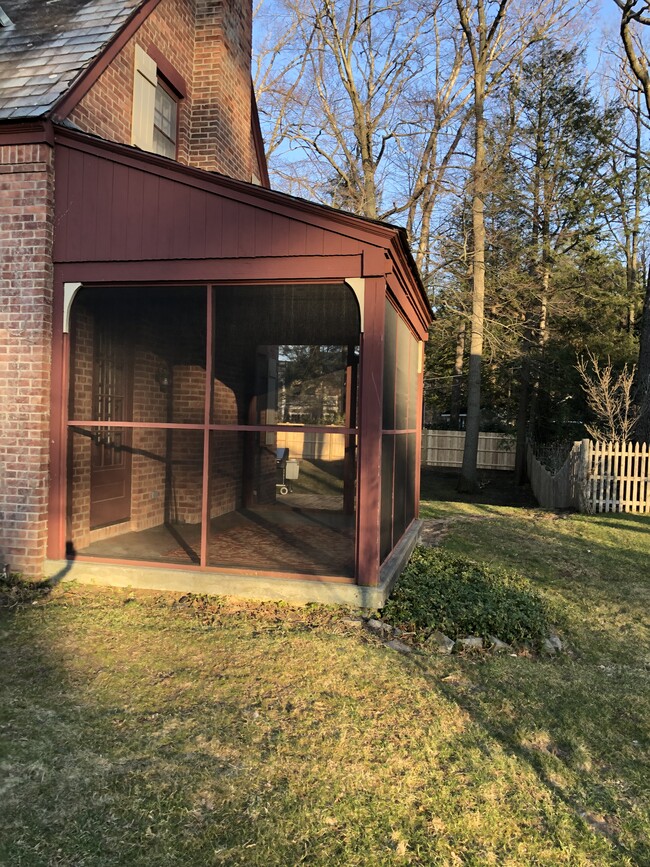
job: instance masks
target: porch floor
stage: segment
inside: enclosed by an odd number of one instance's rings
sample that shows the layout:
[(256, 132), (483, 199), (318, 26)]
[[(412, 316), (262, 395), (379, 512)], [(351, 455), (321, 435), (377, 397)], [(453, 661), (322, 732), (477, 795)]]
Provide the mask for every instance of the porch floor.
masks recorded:
[[(341, 498), (291, 492), (273, 505), (237, 510), (211, 520), (208, 544), (208, 565), (212, 567), (236, 568), (253, 571), (354, 577), (354, 515), (343, 515), (340, 508)], [(82, 556), (197, 566), (200, 561), (201, 524), (163, 524), (146, 530), (131, 532), (93, 543), (78, 552)]]

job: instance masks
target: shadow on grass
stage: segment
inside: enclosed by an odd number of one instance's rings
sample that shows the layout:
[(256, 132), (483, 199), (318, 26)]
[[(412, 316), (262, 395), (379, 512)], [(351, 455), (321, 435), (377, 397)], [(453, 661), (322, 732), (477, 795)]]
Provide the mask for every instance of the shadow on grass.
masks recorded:
[[(516, 570), (545, 590), (563, 618), (561, 624), (577, 655), (552, 661), (484, 658), (451, 660), (445, 665), (456, 673), (447, 683), (437, 672), (443, 664), (413, 660), (432, 686), (458, 705), (485, 734), (486, 743), (494, 739), (504, 751), (529, 767), (553, 796), (568, 806), (577, 823), (583, 823), (611, 843), (621, 863), (650, 864), (647, 793), (649, 739), (647, 725), (650, 714), (648, 619), (648, 544), (641, 533), (650, 533), (650, 519), (635, 515), (582, 515), (541, 511), (535, 502), (517, 502), (505, 477), (489, 495), (489, 485), (476, 497), (460, 496), (454, 489), (453, 477), (427, 471), (423, 472), (423, 499), (431, 498), (430, 510), (435, 514), (436, 501), (476, 505), (476, 516), (495, 519), (467, 524), (474, 517), (460, 506), (442, 511), (452, 527), (442, 546), (448, 551)], [(533, 511), (511, 512), (501, 507), (526, 505)]]
[(638, 757), (647, 745), (648, 700), (636, 694), (630, 682), (609, 678), (605, 689), (602, 684), (603, 674), (574, 677), (575, 669), (571, 661), (493, 660), (473, 662), (466, 658), (456, 663), (467, 680), (447, 682), (423, 660), (409, 657), (405, 664), (414, 665), (434, 689), (463, 710), (485, 735), (486, 749), (490, 741), (498, 743), (502, 750), (530, 769), (544, 787), (567, 807), (577, 825), (584, 823), (594, 832), (606, 838), (617, 852), (635, 864), (650, 864), (650, 842), (640, 803), (646, 792), (646, 775)]
[[(243, 691), (217, 696), (186, 682), (182, 645), (160, 643), (161, 656), (150, 653), (147, 642), (167, 633), (163, 609), (149, 623), (128, 619), (138, 606), (125, 591), (113, 592), (113, 612), (87, 595), (75, 603), (73, 589), (60, 599), (50, 594), (49, 586), (30, 584), (0, 610), (0, 727), (2, 731), (3, 807), (0, 864), (39, 867), (44, 864), (125, 865), (182, 865), (212, 863), (213, 853), (244, 845), (255, 836), (255, 821), (248, 815), (250, 804), (268, 797), (265, 780), (246, 775), (238, 754), (250, 740), (251, 698)], [(134, 643), (134, 650), (126, 654), (114, 646), (115, 636)], [(216, 792), (227, 808), (223, 816), (215, 813)], [(142, 627), (150, 634), (136, 640)], [(170, 690), (168, 683), (174, 677), (178, 686)], [(196, 632), (189, 624), (186, 635)]]
[(529, 485), (519, 486), (515, 484), (513, 471), (479, 471), (479, 479), (480, 491), (475, 494), (461, 494), (456, 490), (459, 476), (458, 470), (423, 468), (421, 475), (421, 499), (472, 504), (535, 508), (537, 504)]
[(617, 513), (615, 522), (604, 517), (600, 514), (590, 516), (598, 522), (600, 526), (616, 529), (620, 529), (620, 523), (623, 522), (627, 525), (625, 529), (630, 531), (643, 533), (650, 536), (650, 514), (644, 515), (625, 513)]

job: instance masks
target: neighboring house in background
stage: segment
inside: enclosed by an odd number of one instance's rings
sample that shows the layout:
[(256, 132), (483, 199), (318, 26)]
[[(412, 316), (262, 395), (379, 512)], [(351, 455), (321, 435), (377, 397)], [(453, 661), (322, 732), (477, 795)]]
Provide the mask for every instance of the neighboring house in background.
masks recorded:
[[(423, 348), (431, 313), (402, 230), (271, 191), (251, 84), (251, 5), (230, 0), (0, 0), (0, 557), (33, 577), (70, 571), (83, 580), (256, 596), (263, 576), (266, 595), (374, 603), (385, 593), (417, 536), (417, 514)], [(278, 425), (277, 412), (279, 347), (339, 346), (341, 423)], [(329, 438), (344, 436), (344, 459), (303, 460), (291, 494), (278, 494), (277, 437), (287, 431), (310, 440), (311, 455), (327, 455)]]

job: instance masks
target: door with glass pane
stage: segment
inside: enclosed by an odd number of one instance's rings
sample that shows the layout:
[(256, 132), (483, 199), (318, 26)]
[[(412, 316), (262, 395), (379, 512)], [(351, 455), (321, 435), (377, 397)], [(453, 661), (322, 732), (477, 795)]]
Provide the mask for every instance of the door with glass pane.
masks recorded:
[[(128, 338), (128, 329), (108, 307), (96, 311), (95, 320), (93, 391), (93, 421), (113, 423), (130, 419), (132, 393), (131, 349)], [(94, 528), (129, 520), (131, 511), (131, 430), (106, 426), (92, 428), (90, 495), (90, 527)]]

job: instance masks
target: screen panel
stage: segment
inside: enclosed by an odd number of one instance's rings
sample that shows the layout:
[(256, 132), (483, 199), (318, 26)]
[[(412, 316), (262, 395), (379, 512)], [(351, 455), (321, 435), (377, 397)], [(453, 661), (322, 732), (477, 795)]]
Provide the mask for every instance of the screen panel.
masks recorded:
[(356, 404), (349, 399), (348, 391), (357, 389), (356, 375), (359, 350), (359, 312), (356, 297), (349, 287), (343, 285), (317, 286), (258, 286), (216, 287), (214, 297), (214, 358), (213, 423), (218, 424), (257, 425), (289, 423), (319, 426), (354, 426), (355, 420), (345, 408)]
[(383, 429), (388, 430), (395, 429), (395, 399), (396, 373), (395, 369), (397, 353), (397, 314), (394, 307), (387, 298), (385, 312), (384, 361), (383, 374)]
[(381, 519), (380, 542), (380, 558), (382, 562), (392, 549), (393, 525), (393, 495), (394, 473), (394, 449), (395, 439), (394, 435), (383, 434), (382, 439), (381, 466)]

